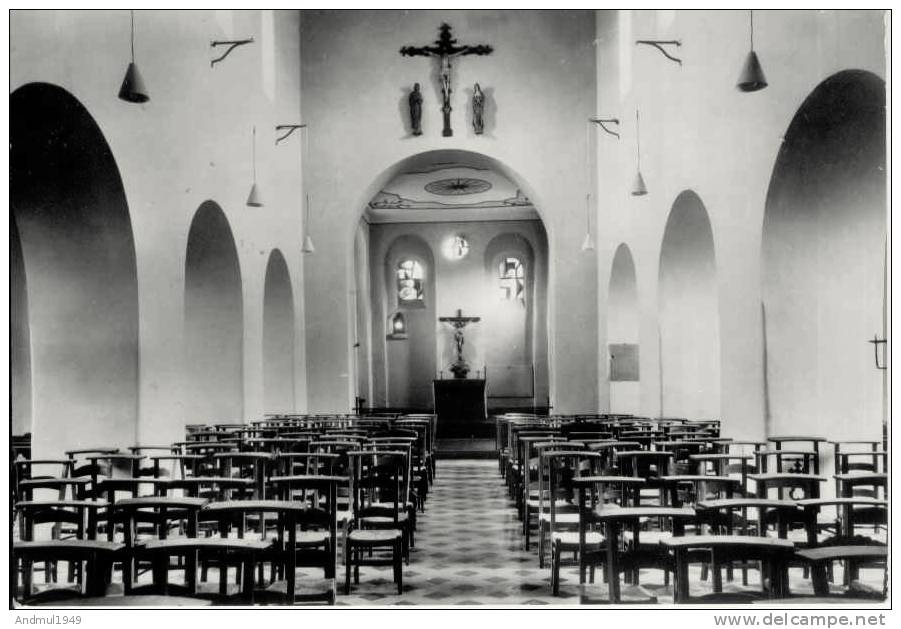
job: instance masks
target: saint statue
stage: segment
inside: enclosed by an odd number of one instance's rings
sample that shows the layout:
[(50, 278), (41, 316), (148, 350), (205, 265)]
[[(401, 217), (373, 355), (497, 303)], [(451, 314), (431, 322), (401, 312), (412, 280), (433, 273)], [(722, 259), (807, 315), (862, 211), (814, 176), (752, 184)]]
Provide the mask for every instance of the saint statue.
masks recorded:
[(422, 135), (421, 122), (423, 97), (420, 89), (420, 85), (418, 82), (414, 84), (413, 90), (409, 96), (409, 104), (412, 130), (414, 136)]
[(484, 106), (484, 95), (478, 83), (476, 83), (474, 87), (472, 99), (473, 123), (475, 134), (479, 135), (483, 134), (484, 126), (483, 114)]

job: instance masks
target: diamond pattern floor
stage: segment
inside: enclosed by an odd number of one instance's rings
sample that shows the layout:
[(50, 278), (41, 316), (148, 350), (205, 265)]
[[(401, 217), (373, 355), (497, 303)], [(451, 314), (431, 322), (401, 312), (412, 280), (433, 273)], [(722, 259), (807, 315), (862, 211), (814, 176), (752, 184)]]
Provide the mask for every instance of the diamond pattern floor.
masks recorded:
[[(404, 571), (404, 595), (397, 595), (389, 568), (361, 568), (360, 584), (352, 586), (351, 595), (339, 594), (336, 604), (340, 606), (420, 605), (433, 606), (480, 606), (501, 607), (527, 605), (567, 606), (606, 603), (607, 587), (598, 576), (595, 584), (579, 586), (577, 568), (563, 568), (559, 597), (551, 594), (549, 568), (540, 569), (534, 543), (530, 551), (526, 551), (514, 505), (499, 474), (496, 461), (457, 459), (438, 461), (438, 472), (426, 504), (426, 512), (421, 514), (410, 564)], [(662, 571), (641, 571), (642, 588), (657, 598), (659, 604), (672, 604), (672, 587), (664, 585)], [(749, 574), (749, 586), (743, 587), (739, 578), (724, 584), (724, 592), (734, 594), (734, 603), (753, 600), (759, 588), (756, 571)], [(692, 597), (710, 593), (710, 581), (701, 581), (699, 567), (692, 567), (690, 575)], [(809, 581), (800, 579), (800, 570), (792, 570), (792, 592), (796, 595), (813, 595)], [(629, 586), (623, 586), (624, 599), (630, 596)]]

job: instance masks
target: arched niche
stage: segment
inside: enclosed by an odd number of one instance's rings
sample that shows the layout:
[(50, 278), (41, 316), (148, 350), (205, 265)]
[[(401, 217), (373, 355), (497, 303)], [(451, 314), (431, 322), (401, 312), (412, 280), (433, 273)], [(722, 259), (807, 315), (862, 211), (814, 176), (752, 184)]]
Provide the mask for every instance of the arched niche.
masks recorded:
[(640, 377), (639, 364), (639, 320), (638, 297), (635, 266), (631, 251), (626, 243), (621, 243), (617, 248), (614, 255), (609, 282), (607, 313), (608, 370), (611, 412), (639, 414)]
[(10, 95), (10, 199), (14, 242), (12, 247), (13, 317), (21, 324), (27, 323), (30, 352), (24, 352), (25, 327), (18, 326), (13, 342), (14, 421), (27, 422), (31, 416), (34, 458), (57, 457), (70, 448), (105, 445), (123, 447), (135, 442), (138, 417), (138, 296), (134, 241), (126, 197), (116, 162), (100, 128), (82, 104), (63, 88), (45, 83), (30, 83)]
[[(480, 311), (479, 337), (484, 346), (483, 357), (490, 383), (488, 394), (491, 405), (505, 407), (544, 405), (547, 389), (547, 356), (535, 350), (547, 346), (547, 327), (544, 319), (547, 305), (546, 284), (546, 242), (531, 243), (522, 233), (499, 233), (487, 243), (483, 254), (484, 276), (484, 306)], [(520, 261), (523, 279), (522, 300), (508, 294), (516, 291), (513, 277), (502, 278), (502, 267), (508, 259)], [(536, 255), (536, 247), (544, 251)]]
[(263, 349), (264, 409), (266, 413), (279, 412), (290, 412), (295, 410), (294, 374), (295, 320), (293, 294), (289, 270), (283, 255), (278, 249), (273, 249), (269, 257), (265, 274), (263, 316)]
[(874, 366), (873, 347), (866, 342), (876, 334), (884, 337), (884, 277), (886, 226), (885, 84), (879, 77), (864, 71), (848, 70), (831, 76), (817, 86), (799, 108), (788, 127), (773, 170), (766, 201), (762, 243), (762, 289), (764, 318), (767, 402), (770, 432), (815, 433), (834, 438), (880, 438), (882, 375)]
[[(395, 238), (387, 249), (384, 261), (384, 295), (385, 311), (378, 314), (379, 322), (373, 321), (373, 326), (386, 340), (386, 364), (387, 406), (426, 409), (432, 408), (432, 381), (435, 376), (437, 303), (434, 256), (430, 246), (422, 237), (410, 233)], [(398, 297), (397, 268), (403, 260), (411, 260), (420, 264), (424, 274), (423, 299), (419, 301), (402, 301)], [(407, 328), (406, 339), (389, 339), (389, 321), (395, 312), (403, 312)]]
[(700, 198), (693, 191), (685, 190), (674, 201), (667, 221), (661, 248), (659, 272), (659, 296), (661, 415), (697, 418), (718, 418), (720, 414), (720, 366), (719, 311), (714, 242), (709, 216)]
[(191, 223), (187, 244), (185, 275), (184, 409), (186, 423), (226, 422), (243, 420), (243, 318), (242, 281), (237, 253), (231, 229), (224, 213), (214, 201), (206, 201), (199, 207)]
[(31, 433), (32, 424), (31, 337), (28, 310), (27, 290), (24, 260), (20, 238), (15, 220), (11, 216), (10, 225), (10, 372), (11, 434), (16, 436)]

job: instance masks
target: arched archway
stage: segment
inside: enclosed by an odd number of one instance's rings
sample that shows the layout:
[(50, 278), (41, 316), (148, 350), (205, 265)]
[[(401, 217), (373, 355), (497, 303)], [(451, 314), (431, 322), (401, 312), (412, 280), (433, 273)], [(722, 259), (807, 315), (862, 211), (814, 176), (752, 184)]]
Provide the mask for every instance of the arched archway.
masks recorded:
[(269, 257), (266, 270), (264, 289), (263, 320), (264, 411), (269, 412), (290, 412), (295, 410), (294, 369), (295, 324), (293, 294), (289, 270), (283, 255), (278, 249), (273, 249)]
[(883, 376), (874, 366), (872, 346), (865, 343), (877, 333), (884, 338), (884, 277), (886, 225), (885, 84), (879, 77), (865, 71), (847, 70), (831, 76), (817, 86), (799, 108), (788, 127), (773, 170), (767, 197), (762, 238), (762, 290), (765, 319), (766, 371), (770, 431), (823, 434), (833, 438), (879, 438)]
[(661, 248), (659, 272), (659, 298), (661, 415), (694, 418), (718, 418), (720, 414), (720, 366), (719, 311), (714, 241), (709, 216), (700, 198), (690, 189), (679, 194), (674, 202), (667, 221)]
[[(15, 408), (12, 415), (24, 422), (31, 415), (35, 458), (58, 457), (64, 450), (89, 445), (127, 446), (135, 441), (138, 416), (138, 299), (135, 248), (127, 201), (116, 162), (99, 126), (81, 103), (63, 88), (45, 83), (30, 83), (10, 95), (10, 198), (14, 234), (21, 246), (19, 259), (14, 245), (10, 263), (23, 272), (13, 277), (18, 315), (27, 317), (30, 345), (28, 357), (21, 351), (13, 353), (13, 382), (31, 384), (30, 410)], [(16, 395), (15, 405), (28, 405), (28, 396)]]
[[(413, 219), (392, 218), (391, 222), (427, 223), (444, 222), (446, 234), (434, 231), (427, 239), (434, 254), (435, 266), (445, 268), (456, 263), (444, 256), (444, 245), (451, 232), (467, 234), (474, 219), (482, 224), (520, 220), (536, 225), (535, 229), (527, 229), (530, 241), (541, 257), (536, 278), (545, 297), (540, 304), (541, 312), (536, 312), (533, 354), (536, 358), (534, 398), (528, 401), (542, 407), (548, 403), (551, 375), (548, 330), (551, 316), (548, 278), (551, 258), (548, 253), (549, 241), (540, 213), (530, 195), (532, 190), (516, 173), (491, 156), (470, 151), (449, 149), (423, 152), (405, 157), (384, 170), (366, 189), (361, 200), (361, 209), (368, 236), (378, 232), (378, 221), (370, 220), (369, 213), (375, 202), (384, 204), (381, 208), (392, 212), (410, 210)], [(468, 209), (481, 211), (485, 216), (474, 217), (453, 206), (460, 198), (444, 197), (451, 201), (442, 205), (446, 218), (423, 218), (430, 208), (416, 202), (411, 206), (395, 195), (383, 195), (387, 186), (406, 176), (432, 174), (436, 180), (442, 177), (441, 171), (458, 167), (479, 170), (479, 177), (488, 177), (494, 185), (486, 197), (498, 203), (482, 202)], [(372, 406), (382, 406), (387, 403), (385, 378), (380, 376), (388, 349), (383, 340), (388, 310), (380, 295), (385, 289), (377, 285), (384, 281), (382, 267), (386, 243), (401, 232), (394, 230), (383, 230), (380, 249), (374, 243), (371, 248), (373, 306), (371, 316)], [(434, 361), (423, 373), (434, 379), (443, 368), (446, 376), (453, 356), (448, 329), (443, 323), (435, 331), (437, 350)], [(456, 296), (461, 295), (453, 286), (442, 292), (442, 300), (456, 303), (439, 305), (443, 314), (452, 314), (459, 306), (484, 314), (481, 288), (462, 295), (465, 299), (457, 304)], [(464, 264), (456, 264), (458, 270), (473, 264), (481, 271), (484, 248), (494, 236), (505, 231), (498, 227), (484, 233), (480, 227), (472, 230), (472, 251)], [(365, 378), (360, 375), (369, 358), (363, 354), (364, 346), (359, 335), (354, 339), (354, 325), (348, 330), (353, 342), (349, 343), (349, 365), (356, 365), (356, 381), (365, 384)], [(359, 221), (352, 225), (353, 232), (348, 249), (348, 278), (359, 274)], [(348, 299), (348, 322), (358, 318), (359, 289), (364, 284), (358, 279), (350, 279), (357, 299)], [(473, 326), (467, 332), (467, 354), (478, 351), (481, 326)], [(485, 367), (484, 352), (474, 355), (478, 362), (472, 364), (473, 376)], [(432, 407), (431, 383), (423, 391), (422, 399), (427, 409)], [(501, 189), (495, 178), (504, 180), (511, 187), (508, 194), (495, 194)], [(357, 392), (366, 389), (358, 384), (353, 387)], [(358, 322), (355, 329), (364, 330)], [(471, 302), (478, 295), (478, 304)]]
[(191, 223), (187, 243), (185, 277), (185, 330), (184, 409), (186, 423), (224, 422), (243, 420), (243, 305), (241, 276), (237, 252), (229, 223), (222, 209), (214, 201), (206, 201), (199, 207)]
[(639, 339), (639, 314), (637, 284), (635, 266), (631, 251), (626, 243), (621, 243), (616, 249), (611, 267), (608, 296), (607, 327), (608, 356), (609, 360), (608, 369), (610, 392), (610, 411), (616, 413), (638, 414), (640, 402)]

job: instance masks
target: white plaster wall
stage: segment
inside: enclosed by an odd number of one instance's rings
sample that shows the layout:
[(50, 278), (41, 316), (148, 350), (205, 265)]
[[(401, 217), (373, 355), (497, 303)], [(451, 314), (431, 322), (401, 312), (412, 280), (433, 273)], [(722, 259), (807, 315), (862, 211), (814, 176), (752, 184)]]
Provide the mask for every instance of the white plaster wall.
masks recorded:
[[(79, 100), (98, 123), (116, 159), (128, 201), (136, 248), (140, 320), (138, 424), (132, 431), (143, 443), (178, 439), (184, 433), (183, 368), (180, 359), (183, 345), (185, 249), (190, 222), (196, 209), (207, 199), (215, 200), (225, 212), (236, 240), (244, 290), (244, 419), (255, 418), (263, 412), (262, 367), (262, 308), (264, 272), (271, 248), (283, 250), (290, 271), (297, 319), (296, 408), (305, 410), (306, 400), (300, 211), (303, 194), (300, 138), (296, 135), (276, 148), (274, 125), (300, 122), (300, 71), (299, 14), (293, 11), (276, 11), (273, 16), (274, 48), (274, 98), (267, 95), (260, 70), (264, 46), (261, 11), (136, 11), (136, 59), (152, 100), (140, 106), (118, 100), (117, 93), (129, 59), (129, 12), (123, 11), (13, 11), (10, 16), (10, 90), (37, 80), (61, 86)], [(251, 179), (251, 126), (258, 126), (257, 175), (264, 197), (264, 208), (245, 207)], [(211, 69), (211, 40), (254, 36), (257, 44), (236, 49), (224, 62)], [(217, 19), (217, 14), (228, 14), (228, 20)]]
[[(557, 412), (594, 411), (597, 401), (595, 260), (578, 249), (583, 237), (587, 170), (585, 163), (585, 121), (595, 108), (594, 23), (587, 12), (463, 11), (305, 12), (302, 16), (303, 74), (303, 109), (310, 126), (310, 150), (317, 158), (303, 174), (314, 201), (311, 230), (319, 251), (306, 262), (308, 352), (310, 399), (312, 411), (346, 410), (352, 402), (348, 331), (348, 283), (354, 229), (366, 202), (394, 175), (394, 166), (411, 155), (435, 149), (463, 149), (485, 154), (534, 201), (547, 227), (550, 256), (550, 389)], [(491, 44), (496, 50), (490, 57), (463, 57), (454, 61), (454, 138), (441, 138), (439, 94), (432, 78), (435, 60), (400, 57), (399, 50), (402, 45), (424, 45), (436, 40), (441, 21), (450, 22), (460, 43)], [(476, 137), (468, 124), (466, 90), (478, 81), (488, 97), (486, 135)], [(407, 133), (406, 93), (415, 81), (424, 85), (423, 135), (415, 138)]]
[[(761, 236), (766, 195), (780, 142), (796, 110), (817, 84), (840, 69), (857, 68), (885, 77), (883, 13), (863, 11), (755, 11), (755, 45), (770, 86), (751, 95), (736, 90), (735, 83), (748, 46), (748, 14), (744, 11), (678, 11), (664, 19), (650, 11), (598, 11), (597, 114), (621, 118), (621, 140), (599, 133), (597, 141), (597, 217), (600, 224), (597, 253), (600, 282), (599, 348), (606, 347), (605, 296), (614, 251), (621, 242), (627, 242), (635, 258), (641, 315), (641, 370), (644, 377), (659, 373), (658, 338), (658, 267), (664, 226), (675, 197), (686, 188), (698, 193), (711, 219), (716, 255), (721, 347), (721, 393), (724, 434), (737, 437), (764, 436), (763, 351), (761, 312)], [(635, 106), (641, 107), (642, 170), (650, 193), (637, 199), (629, 194), (635, 170)], [(684, 60), (681, 67), (663, 58), (655, 49), (634, 46), (634, 39), (681, 39), (684, 45), (675, 52)], [(659, 379), (642, 377), (641, 405), (643, 414), (658, 415), (660, 402)]]

